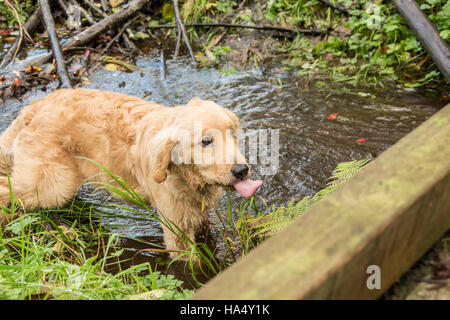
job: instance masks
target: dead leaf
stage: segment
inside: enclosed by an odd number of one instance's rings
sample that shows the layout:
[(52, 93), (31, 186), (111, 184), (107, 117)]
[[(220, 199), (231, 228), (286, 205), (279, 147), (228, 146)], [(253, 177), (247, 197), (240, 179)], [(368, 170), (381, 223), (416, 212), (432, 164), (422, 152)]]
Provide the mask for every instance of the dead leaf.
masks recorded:
[(42, 68), (38, 67), (30, 66), (31, 67), (27, 67), (25, 71), (28, 73), (39, 72), (37, 71), (42, 71)]
[(338, 113), (334, 113), (330, 115), (326, 118), (329, 120), (334, 120), (338, 115)]
[(105, 65), (105, 69), (112, 72), (117, 71), (117, 65), (113, 63), (109, 63)]

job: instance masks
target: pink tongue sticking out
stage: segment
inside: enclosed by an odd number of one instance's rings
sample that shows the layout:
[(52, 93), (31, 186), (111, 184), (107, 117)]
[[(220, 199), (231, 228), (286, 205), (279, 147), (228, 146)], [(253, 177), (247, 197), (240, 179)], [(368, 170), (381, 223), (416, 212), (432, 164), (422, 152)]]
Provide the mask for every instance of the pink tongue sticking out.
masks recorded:
[(234, 184), (234, 186), (236, 190), (241, 196), (245, 198), (249, 198), (255, 193), (256, 189), (262, 185), (263, 184), (262, 180), (258, 180), (254, 181), (250, 179), (246, 179), (246, 180)]

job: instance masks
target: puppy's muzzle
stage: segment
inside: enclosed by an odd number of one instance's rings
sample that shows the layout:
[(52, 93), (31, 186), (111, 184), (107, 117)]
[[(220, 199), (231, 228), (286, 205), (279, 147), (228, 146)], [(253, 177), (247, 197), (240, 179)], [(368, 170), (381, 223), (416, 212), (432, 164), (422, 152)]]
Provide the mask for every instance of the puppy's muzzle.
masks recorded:
[(249, 171), (249, 169), (248, 165), (244, 164), (236, 164), (231, 168), (231, 172), (234, 178), (240, 181), (244, 180), (248, 175)]

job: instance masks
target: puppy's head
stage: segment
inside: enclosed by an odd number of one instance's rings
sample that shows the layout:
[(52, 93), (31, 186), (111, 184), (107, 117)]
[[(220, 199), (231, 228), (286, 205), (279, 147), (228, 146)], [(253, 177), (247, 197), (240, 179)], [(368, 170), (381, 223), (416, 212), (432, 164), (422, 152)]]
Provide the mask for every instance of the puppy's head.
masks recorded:
[(236, 186), (245, 181), (249, 181), (250, 169), (245, 158), (240, 151), (238, 147), (239, 122), (237, 117), (230, 111), (211, 101), (206, 101), (194, 97), (185, 107), (179, 107), (178, 115), (170, 129), (164, 134), (168, 137), (160, 145), (156, 163), (152, 172), (154, 180), (159, 183), (164, 181), (171, 166), (183, 166), (191, 168), (201, 182), (205, 184), (224, 186), (235, 186), (239, 190)]

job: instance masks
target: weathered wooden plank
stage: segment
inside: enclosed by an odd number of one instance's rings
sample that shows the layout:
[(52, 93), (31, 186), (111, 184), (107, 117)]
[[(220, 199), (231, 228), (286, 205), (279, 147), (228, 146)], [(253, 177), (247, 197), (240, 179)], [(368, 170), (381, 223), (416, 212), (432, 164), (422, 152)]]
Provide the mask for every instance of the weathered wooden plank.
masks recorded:
[[(193, 299), (376, 299), (386, 290), (424, 254), (450, 227), (450, 104), (444, 108), (373, 161), (349, 182), (337, 190), (284, 230), (262, 244), (239, 262), (230, 267), (199, 290)], [(378, 265), (381, 270), (381, 289), (368, 290), (366, 282), (369, 275), (366, 271), (369, 265)]]

